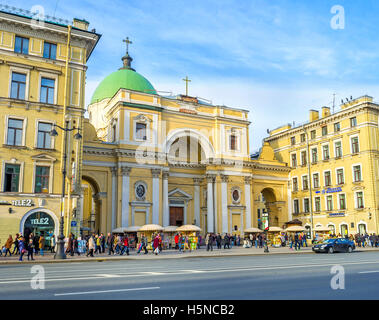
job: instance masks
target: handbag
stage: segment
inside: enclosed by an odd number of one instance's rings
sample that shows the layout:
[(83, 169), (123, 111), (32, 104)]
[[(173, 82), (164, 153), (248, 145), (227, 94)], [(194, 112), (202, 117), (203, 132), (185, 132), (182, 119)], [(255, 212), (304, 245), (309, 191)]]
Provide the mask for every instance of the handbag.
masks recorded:
[(22, 253), (26, 253), (26, 249), (22, 249), (21, 253), (22, 251)]

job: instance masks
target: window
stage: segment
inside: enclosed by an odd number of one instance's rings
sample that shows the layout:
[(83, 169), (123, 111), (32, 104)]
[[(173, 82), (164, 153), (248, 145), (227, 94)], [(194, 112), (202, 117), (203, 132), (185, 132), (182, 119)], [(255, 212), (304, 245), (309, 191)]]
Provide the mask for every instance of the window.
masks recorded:
[(308, 190), (308, 176), (303, 176), (302, 179), (303, 190)]
[(339, 209), (341, 210), (345, 210), (346, 208), (346, 198), (345, 194), (339, 194)]
[(292, 154), (291, 157), (291, 161), (292, 167), (296, 167), (297, 165), (297, 159), (296, 154)]
[(5, 167), (4, 191), (5, 192), (18, 192), (19, 190), (19, 183), (20, 169), (20, 165), (8, 164), (6, 164)]
[(344, 174), (343, 169), (337, 169), (337, 184), (339, 185), (344, 184)]
[(296, 143), (296, 138), (295, 137), (291, 137), (291, 145), (295, 145)]
[(310, 199), (306, 198), (304, 200), (304, 211), (305, 213), (309, 213), (310, 210), (309, 205), (309, 200)]
[(112, 142), (115, 142), (116, 140), (116, 132), (117, 132), (116, 128), (116, 124), (115, 123), (112, 127)]
[(315, 200), (315, 210), (316, 212), (320, 212), (321, 210), (321, 201), (320, 197), (316, 197)]
[(331, 186), (331, 175), (330, 171), (326, 171), (324, 174), (325, 187), (326, 186)]
[(352, 127), (356, 127), (357, 125), (357, 121), (356, 117), (352, 117), (354, 118), (350, 118), (350, 126)]
[(312, 164), (313, 164), (317, 163), (318, 159), (317, 150), (317, 148), (315, 148), (311, 150), (312, 154)]
[(301, 162), (302, 166), (305, 166), (307, 164), (307, 160), (306, 151), (302, 151), (301, 154)]
[(320, 174), (316, 173), (314, 174), (313, 175), (313, 186), (314, 188), (318, 188), (320, 187), (319, 182), (319, 175)]
[(147, 126), (145, 123), (138, 123), (137, 121), (136, 126), (136, 139), (141, 140), (147, 140), (146, 130)]
[(364, 208), (363, 196), (363, 192), (357, 192), (356, 194), (356, 198), (357, 208)]
[(361, 173), (361, 166), (359, 165), (355, 166), (353, 166), (353, 178), (354, 182), (358, 182), (362, 180)]
[(331, 195), (327, 196), (327, 209), (328, 211), (332, 211), (333, 209), (333, 199)]
[(51, 147), (51, 138), (50, 133), (52, 129), (52, 124), (48, 123), (39, 122), (38, 125), (37, 144), (37, 148), (48, 149), (52, 148)]
[(7, 143), (9, 145), (17, 146), (21, 146), (22, 144), (23, 123), (23, 120), (9, 118), (8, 121)]
[(348, 235), (348, 225), (344, 224), (343, 224), (340, 226), (341, 230), (341, 234), (344, 238), (345, 235)]
[(29, 44), (29, 39), (27, 38), (25, 38), (17, 36), (15, 38), (15, 45), (14, 52), (18, 53), (27, 54), (28, 54)]
[(359, 142), (358, 137), (353, 137), (352, 139), (351, 137), (351, 141), (352, 153), (354, 154), (359, 153)]
[(295, 199), (297, 200), (294, 200), (294, 213), (297, 214), (299, 213), (299, 200)]
[(300, 135), (300, 138), (301, 142), (305, 142), (306, 141), (306, 137), (305, 133), (304, 133)]
[(328, 133), (327, 126), (323, 126), (325, 127), (322, 127), (322, 136), (326, 136)]
[(335, 141), (335, 157), (338, 158), (342, 157), (342, 145), (341, 141), (337, 141), (336, 143)]
[(14, 99), (20, 99), (25, 100), (26, 84), (26, 74), (12, 72), (11, 88), (11, 92), (10, 97)]
[(57, 46), (58, 45), (46, 42), (45, 41), (44, 46), (43, 57), (49, 59), (55, 60), (56, 58), (56, 54)]
[(231, 134), (230, 137), (230, 150), (234, 150), (233, 151), (237, 150), (236, 146), (237, 138), (234, 134)]
[(52, 104), (54, 103), (54, 95), (55, 81), (54, 79), (42, 78), (41, 79), (41, 85), (40, 102)]
[(322, 147), (323, 151), (323, 160), (328, 160), (329, 158), (329, 145), (325, 145)]
[(340, 123), (338, 122), (334, 124), (334, 132), (339, 132), (340, 130)]
[(312, 130), (311, 133), (311, 139), (315, 139), (316, 137), (316, 130)]
[(297, 178), (293, 178), (293, 191), (296, 192), (298, 191), (298, 179)]
[(36, 167), (35, 180), (35, 193), (48, 193), (49, 187), (49, 179), (50, 167), (42, 166), (38, 166)]

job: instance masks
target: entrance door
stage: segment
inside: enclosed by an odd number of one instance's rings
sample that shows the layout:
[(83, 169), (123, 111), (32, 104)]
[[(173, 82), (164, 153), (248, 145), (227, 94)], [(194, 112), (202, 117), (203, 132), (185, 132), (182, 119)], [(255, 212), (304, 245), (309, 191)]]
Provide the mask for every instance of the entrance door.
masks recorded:
[(35, 212), (29, 216), (26, 220), (24, 224), (24, 236), (28, 238), (31, 232), (34, 236), (38, 236), (43, 235), (45, 239), (45, 246), (49, 248), (51, 237), (55, 232), (55, 224), (53, 218), (48, 214), (44, 212)]
[(184, 208), (182, 207), (170, 207), (170, 225), (175, 226), (182, 226), (184, 223)]

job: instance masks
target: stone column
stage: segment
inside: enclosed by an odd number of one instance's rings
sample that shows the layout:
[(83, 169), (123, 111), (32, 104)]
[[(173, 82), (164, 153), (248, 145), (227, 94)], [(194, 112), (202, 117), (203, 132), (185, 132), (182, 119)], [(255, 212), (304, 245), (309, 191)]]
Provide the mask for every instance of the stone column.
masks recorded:
[(221, 185), (221, 189), (222, 201), (221, 206), (222, 206), (221, 210), (222, 214), (222, 233), (229, 233), (228, 228), (228, 199), (229, 195), (227, 190), (227, 186), (229, 178), (225, 175), (221, 175), (221, 181), (222, 179)]
[(163, 186), (163, 209), (162, 220), (163, 218), (162, 224), (163, 222), (163, 227), (169, 226), (170, 219), (169, 216), (169, 211), (168, 192), (168, 180), (169, 172), (165, 171), (162, 172)]
[(214, 175), (208, 175), (206, 176), (207, 180), (207, 225), (208, 229), (207, 232), (212, 233), (214, 232), (214, 215), (213, 196), (213, 189)]
[(245, 186), (245, 200), (246, 212), (245, 210), (246, 218), (246, 228), (251, 228), (251, 215), (252, 217), (251, 208), (251, 182), (252, 178), (250, 177), (246, 177), (244, 178)]
[(122, 201), (121, 207), (122, 205), (121, 212), (121, 227), (128, 227), (129, 225), (129, 210), (130, 188), (130, 176), (131, 168), (127, 167), (121, 167), (122, 181), (122, 196), (121, 203)]
[(159, 195), (160, 195), (159, 181), (160, 177), (161, 169), (151, 169), (153, 179), (152, 180), (152, 223), (155, 224), (159, 224), (159, 213), (160, 203), (159, 199), (160, 199)]
[(194, 214), (195, 224), (200, 227), (200, 184), (202, 180), (203, 179), (195, 178), (193, 179), (194, 183)]
[(117, 211), (117, 167), (111, 167), (112, 179), (112, 190), (111, 207), (112, 217), (111, 222), (111, 226), (112, 230), (116, 228), (117, 220), (117, 215), (116, 217)]

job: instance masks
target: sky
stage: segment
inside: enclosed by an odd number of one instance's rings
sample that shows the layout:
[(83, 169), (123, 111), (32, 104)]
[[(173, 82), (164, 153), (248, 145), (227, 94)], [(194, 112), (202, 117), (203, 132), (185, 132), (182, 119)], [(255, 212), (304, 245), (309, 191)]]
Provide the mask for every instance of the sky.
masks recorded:
[[(0, 2), (6, 4), (29, 10), (36, 5), (43, 6), (46, 14), (70, 20), (75, 17), (90, 21), (90, 30), (95, 28), (102, 36), (89, 61), (86, 83), (86, 103), (88, 104), (95, 89), (102, 79), (122, 66), (121, 58), (125, 52), (125, 45), (121, 40), (129, 37), (132, 42), (128, 53), (134, 58), (132, 66), (152, 83), (155, 89), (163, 95), (185, 93), (185, 83), (182, 79), (188, 76), (191, 80), (188, 94), (210, 100), (213, 104), (246, 109), (250, 111), (250, 153), (258, 151), (268, 131), (288, 123), (301, 123), (308, 120), (310, 109), (321, 110), (321, 106), (333, 107), (333, 94), (335, 94), (335, 111), (339, 110), (340, 100), (350, 96), (357, 97), (368, 94), (379, 102), (379, 38), (377, 20), (379, 13), (379, 1), (375, 0), (265, 0), (95, 0), (13, 0)], [(337, 10), (331, 10), (338, 4)]]

